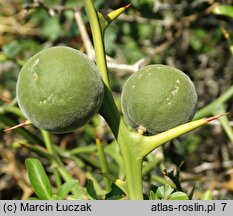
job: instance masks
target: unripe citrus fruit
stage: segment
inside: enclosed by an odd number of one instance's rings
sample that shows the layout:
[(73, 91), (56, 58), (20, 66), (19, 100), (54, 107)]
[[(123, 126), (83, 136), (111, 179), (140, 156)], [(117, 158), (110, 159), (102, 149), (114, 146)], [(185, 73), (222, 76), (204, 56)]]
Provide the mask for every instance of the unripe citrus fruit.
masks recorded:
[(69, 132), (87, 123), (98, 111), (102, 103), (104, 91), (104, 86), (96, 66), (86, 55), (77, 50), (63, 46), (59, 46), (46, 49), (38, 53), (29, 59), (23, 67), (20, 72), (17, 83), (16, 92), (18, 103), (21, 110), (28, 120), (30, 120), (36, 127), (56, 133), (62, 133)]
[(128, 124), (136, 129), (139, 127), (145, 128), (148, 133), (153, 134), (167, 130), (191, 120), (194, 115), (197, 102), (197, 96), (194, 85), (188, 76), (178, 69), (169, 66), (157, 64), (159, 65), (150, 65), (143, 68), (138, 71), (128, 78), (123, 88), (121, 105), (123, 114)]

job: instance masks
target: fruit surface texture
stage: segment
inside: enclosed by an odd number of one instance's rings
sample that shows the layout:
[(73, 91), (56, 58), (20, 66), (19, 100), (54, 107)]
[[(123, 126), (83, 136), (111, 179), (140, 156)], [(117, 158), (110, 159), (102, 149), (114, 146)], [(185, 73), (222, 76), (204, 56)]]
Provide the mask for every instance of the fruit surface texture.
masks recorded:
[(63, 46), (59, 46), (46, 49), (38, 53), (29, 59), (20, 71), (16, 88), (16, 94), (19, 106), (25, 117), (33, 123), (36, 127), (56, 133), (64, 133), (69, 132), (87, 123), (98, 111), (102, 103), (104, 92), (104, 86), (96, 66), (86, 55), (75, 49)]
[(131, 75), (123, 87), (121, 102), (121, 108), (127, 123), (135, 129), (142, 127), (150, 134), (155, 134), (172, 128), (189, 121), (194, 117), (197, 101), (197, 96), (195, 88), (189, 77), (181, 71), (175, 68), (168, 66), (159, 64), (157, 65), (150, 65), (143, 68)]

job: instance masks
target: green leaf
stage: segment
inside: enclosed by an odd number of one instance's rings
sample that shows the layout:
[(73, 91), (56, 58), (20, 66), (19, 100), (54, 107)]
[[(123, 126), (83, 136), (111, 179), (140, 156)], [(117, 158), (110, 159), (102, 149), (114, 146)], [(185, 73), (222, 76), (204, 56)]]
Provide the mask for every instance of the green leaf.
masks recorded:
[(53, 194), (51, 185), (44, 169), (41, 163), (38, 159), (32, 158), (27, 158), (25, 164), (26, 162), (26, 166), (28, 173), (30, 182), (34, 191), (40, 200), (47, 200), (51, 199)]
[(168, 199), (169, 200), (189, 200), (188, 195), (183, 192), (177, 191), (179, 192), (175, 192), (170, 195)]
[(55, 200), (62, 200), (64, 198), (57, 196), (59, 195), (53, 194), (52, 198), (50, 199)]
[(47, 20), (44, 26), (43, 33), (42, 31), (43, 36), (47, 37), (49, 40), (53, 41), (57, 40), (60, 35), (62, 31), (62, 28), (60, 24), (59, 17), (57, 16), (52, 16), (54, 17), (49, 17), (51, 18)]
[(56, 195), (62, 199), (64, 199), (66, 195), (70, 192), (72, 188), (78, 184), (77, 180), (72, 179), (70, 180), (69, 181), (65, 183), (61, 186), (56, 194)]
[[(124, 173), (124, 166), (123, 159), (122, 159), (118, 145), (116, 141), (111, 142), (113, 143), (107, 145), (105, 148), (106, 155), (107, 153), (116, 163), (119, 168), (119, 178), (121, 177), (123, 178), (125, 174)], [(118, 186), (121, 188), (119, 185)]]
[(87, 192), (90, 199), (94, 200), (98, 200), (98, 198), (95, 191), (93, 181), (89, 179), (87, 183), (87, 187), (85, 188), (87, 188)]
[(180, 174), (181, 168), (183, 164), (183, 162), (181, 162), (181, 164), (175, 169), (168, 172), (165, 168), (164, 172), (164, 176), (165, 175), (170, 178), (171, 181), (175, 184), (177, 192), (178, 191), (183, 191), (180, 180)]
[(118, 200), (123, 198), (124, 196), (125, 198), (125, 194), (117, 185), (113, 183), (112, 185), (111, 183), (111, 190), (112, 188), (111, 192), (109, 192), (106, 196), (106, 200)]
[(80, 194), (78, 195), (71, 195), (67, 197), (67, 200), (88, 200), (88, 197), (86, 195)]
[(154, 185), (152, 185), (151, 188), (149, 195), (149, 200), (159, 200), (160, 199), (156, 193), (158, 189), (158, 186)]
[(149, 200), (159, 200), (159, 198), (155, 192), (154, 191), (150, 191), (149, 198)]
[(49, 159), (53, 159), (53, 155), (50, 154), (43, 149), (35, 145), (33, 145), (26, 143), (17, 143), (21, 146), (24, 147), (37, 154), (38, 156), (43, 157)]
[(220, 5), (216, 6), (213, 10), (213, 13), (218, 15), (222, 15), (227, 16), (233, 18), (233, 6), (229, 5)]
[(16, 58), (16, 56), (20, 53), (22, 49), (22, 45), (19, 41), (15, 40), (7, 44), (2, 47), (3, 53), (4, 54), (10, 58)]
[(201, 200), (212, 200), (213, 196), (212, 198), (212, 192), (209, 190), (208, 190), (202, 195)]
[(113, 176), (112, 174), (108, 173), (102, 173), (102, 175), (108, 179), (118, 187), (126, 194), (127, 194), (127, 192), (126, 183), (122, 180)]
[(164, 185), (166, 186), (162, 186), (158, 187), (157, 192), (156, 190), (156, 195), (161, 198), (163, 199), (167, 199), (171, 193), (172, 193), (174, 189), (170, 186), (168, 185)]

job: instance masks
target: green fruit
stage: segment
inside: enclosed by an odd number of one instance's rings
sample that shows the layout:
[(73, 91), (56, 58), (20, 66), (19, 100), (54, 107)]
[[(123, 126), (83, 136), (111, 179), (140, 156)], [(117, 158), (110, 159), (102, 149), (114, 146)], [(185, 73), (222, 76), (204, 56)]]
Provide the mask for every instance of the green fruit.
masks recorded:
[(145, 128), (148, 133), (153, 134), (167, 130), (191, 120), (194, 115), (197, 102), (197, 96), (194, 85), (188, 76), (178, 69), (169, 66), (157, 64), (159, 65), (152, 65), (144, 67), (129, 77), (123, 88), (121, 105), (123, 114), (128, 124), (136, 129), (139, 127)]
[(96, 66), (86, 55), (74, 49), (61, 46), (46, 49), (38, 53), (28, 60), (21, 70), (17, 81), (16, 92), (18, 103), (21, 110), (28, 120), (30, 120), (36, 127), (56, 133), (62, 133), (69, 132), (87, 123), (98, 111), (102, 103), (104, 92), (104, 88), (103, 83)]

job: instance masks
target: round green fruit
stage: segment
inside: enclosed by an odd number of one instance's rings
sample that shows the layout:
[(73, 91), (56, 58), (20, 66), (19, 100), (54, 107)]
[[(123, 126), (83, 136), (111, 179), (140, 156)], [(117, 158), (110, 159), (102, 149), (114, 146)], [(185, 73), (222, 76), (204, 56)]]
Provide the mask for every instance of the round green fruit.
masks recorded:
[(96, 66), (86, 55), (77, 50), (63, 46), (59, 46), (46, 49), (38, 53), (28, 60), (21, 70), (17, 81), (16, 92), (18, 103), (21, 110), (28, 120), (30, 120), (36, 127), (56, 133), (64, 133), (69, 132), (87, 123), (98, 111), (102, 103), (104, 92), (104, 88), (103, 83)]
[(194, 85), (188, 76), (178, 69), (169, 66), (157, 64), (159, 65), (150, 65), (143, 68), (138, 71), (131, 76), (129, 78), (124, 85), (122, 93), (121, 106), (123, 114), (128, 124), (132, 126), (135, 129), (142, 127), (150, 134), (155, 134), (172, 128), (189, 121), (193, 118), (195, 112), (197, 101), (197, 96)]

